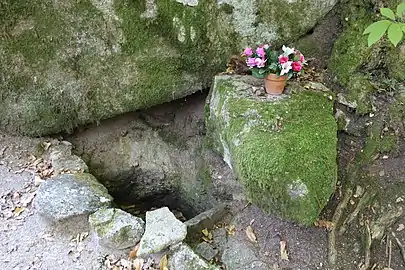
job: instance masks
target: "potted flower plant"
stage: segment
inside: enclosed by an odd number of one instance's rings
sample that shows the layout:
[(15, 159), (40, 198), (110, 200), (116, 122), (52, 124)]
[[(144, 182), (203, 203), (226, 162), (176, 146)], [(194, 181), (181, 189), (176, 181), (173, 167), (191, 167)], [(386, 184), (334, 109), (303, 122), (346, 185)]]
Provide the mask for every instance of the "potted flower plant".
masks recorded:
[(287, 80), (302, 73), (305, 62), (305, 58), (301, 52), (295, 49), (284, 46), (282, 48), (282, 53), (272, 49), (268, 44), (258, 46), (254, 51), (252, 47), (247, 47), (242, 54), (247, 58), (246, 62), (251, 71), (253, 76), (264, 79), (266, 92), (275, 95), (280, 95), (283, 91)]

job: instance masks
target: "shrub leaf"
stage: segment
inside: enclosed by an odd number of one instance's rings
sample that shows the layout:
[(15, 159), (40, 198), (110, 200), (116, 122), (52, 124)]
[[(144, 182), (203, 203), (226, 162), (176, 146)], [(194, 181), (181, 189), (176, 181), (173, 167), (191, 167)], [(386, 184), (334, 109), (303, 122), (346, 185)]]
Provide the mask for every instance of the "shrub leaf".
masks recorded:
[(405, 14), (403, 14), (405, 11), (405, 3), (402, 3), (398, 5), (397, 7), (397, 11), (396, 11), (398, 19), (399, 18), (400, 18)]
[(388, 37), (391, 43), (396, 47), (398, 43), (402, 40), (403, 36), (403, 33), (400, 25), (395, 23), (392, 23), (388, 30)]
[(385, 33), (388, 28), (392, 23), (391, 21), (387, 20), (381, 20), (383, 21), (379, 21), (372, 24), (366, 28), (363, 34), (369, 34), (368, 41), (368, 46), (370, 46), (377, 42)]
[(395, 15), (393, 11), (391, 9), (387, 8), (381, 8), (380, 11), (381, 15), (382, 15), (392, 20), (395, 20)]

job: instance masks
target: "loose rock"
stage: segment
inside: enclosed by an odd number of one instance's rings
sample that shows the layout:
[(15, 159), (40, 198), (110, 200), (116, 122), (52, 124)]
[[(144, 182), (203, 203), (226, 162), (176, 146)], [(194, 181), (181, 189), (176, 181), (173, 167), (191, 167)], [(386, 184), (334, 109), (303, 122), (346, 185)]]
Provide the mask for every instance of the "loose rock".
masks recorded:
[(113, 199), (109, 194), (106, 188), (98, 182), (96, 178), (90, 174), (84, 173), (79, 173), (75, 174), (63, 174), (56, 177), (45, 182), (39, 187), (34, 204), (36, 210), (39, 214), (52, 221), (59, 221), (81, 215), (89, 214), (93, 213), (101, 208), (110, 206)]
[(198, 233), (205, 228), (210, 228), (214, 226), (217, 221), (224, 217), (224, 216), (227, 212), (226, 206), (225, 204), (221, 204), (209, 210), (204, 212), (185, 222), (187, 229), (189, 235)]
[(211, 269), (209, 270), (220, 269), (213, 266), (208, 265), (207, 263), (196, 254), (194, 252), (190, 247), (185, 244), (181, 244), (181, 245), (175, 248), (173, 254), (169, 258), (168, 265), (169, 269), (178, 270), (204, 270)]
[(68, 173), (81, 172), (87, 172), (88, 168), (85, 162), (79, 157), (71, 154), (71, 146), (63, 144), (59, 144), (61, 145), (53, 146), (50, 150), (50, 155), (49, 155), (51, 163), (55, 173), (70, 172)]
[(218, 253), (218, 250), (215, 250), (211, 245), (206, 242), (201, 242), (203, 243), (198, 244), (195, 249), (195, 252), (203, 258), (207, 260), (207, 261), (211, 261)]
[(159, 252), (168, 247), (175, 244), (179, 243), (184, 240), (187, 234), (187, 230), (186, 225), (177, 219), (174, 215), (167, 207), (165, 207), (152, 211), (148, 211), (146, 214), (146, 227), (145, 232), (141, 240), (137, 255), (141, 257), (150, 254)]
[(113, 208), (109, 208), (107, 209), (101, 209), (89, 216), (89, 222), (95, 234), (96, 238), (101, 245), (114, 249), (125, 249), (136, 245), (141, 238), (144, 232), (144, 221), (140, 218), (134, 216), (122, 210)]
[(250, 269), (259, 270), (267, 270), (271, 268), (267, 264), (260, 260), (256, 253), (254, 249), (251, 245), (247, 243), (231, 237), (228, 241), (227, 245), (222, 257), (222, 261), (228, 269), (237, 270), (246, 270)]

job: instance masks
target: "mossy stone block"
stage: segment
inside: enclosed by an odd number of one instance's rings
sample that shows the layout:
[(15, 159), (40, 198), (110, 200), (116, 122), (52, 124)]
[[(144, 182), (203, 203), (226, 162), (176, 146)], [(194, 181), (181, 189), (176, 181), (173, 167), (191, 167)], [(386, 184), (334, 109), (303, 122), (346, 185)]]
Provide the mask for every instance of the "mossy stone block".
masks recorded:
[(249, 200), (266, 211), (276, 214), (281, 217), (303, 224), (312, 224), (316, 219), (334, 191), (337, 177), (336, 149), (337, 145), (337, 125), (333, 115), (333, 96), (326, 87), (320, 84), (311, 84), (310, 90), (296, 83), (292, 83), (288, 87), (293, 93), (272, 99), (256, 96), (253, 90), (262, 87), (263, 82), (250, 76), (217, 76), (208, 101), (206, 121), (209, 136), (215, 149), (220, 153), (239, 179), (244, 185), (245, 191)]

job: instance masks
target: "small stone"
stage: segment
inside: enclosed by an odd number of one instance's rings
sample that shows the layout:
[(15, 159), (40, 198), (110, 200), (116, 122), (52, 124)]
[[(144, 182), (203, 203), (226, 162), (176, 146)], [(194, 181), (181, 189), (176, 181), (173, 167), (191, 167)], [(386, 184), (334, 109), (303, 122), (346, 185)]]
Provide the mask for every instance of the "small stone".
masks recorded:
[(106, 188), (98, 182), (96, 178), (90, 174), (84, 173), (78, 173), (74, 174), (65, 174), (59, 175), (54, 178), (42, 183), (38, 189), (34, 204), (36, 211), (41, 215), (51, 221), (59, 221), (74, 217), (93, 213), (102, 208), (109, 207), (113, 199), (109, 194)]
[(204, 270), (213, 269), (211, 270), (220, 269), (209, 265), (193, 251), (190, 247), (185, 244), (181, 244), (173, 250), (173, 255), (169, 256), (168, 263), (168, 268), (178, 270)]
[(101, 209), (89, 216), (89, 222), (95, 234), (96, 238), (101, 245), (114, 249), (124, 249), (135, 246), (141, 238), (144, 232), (144, 222), (143, 220), (128, 213), (122, 210), (113, 208)]
[(51, 148), (50, 154), (50, 158), (51, 162), (53, 168), (56, 173), (68, 172), (72, 173), (75, 172), (87, 172), (88, 168), (85, 162), (79, 157), (71, 154), (71, 145), (61, 144)]
[(208, 261), (210, 261), (218, 254), (218, 250), (215, 250), (211, 245), (206, 242), (201, 242), (203, 243), (198, 244), (195, 249), (195, 252), (203, 258)]
[(212, 233), (214, 246), (221, 254), (225, 248), (227, 241), (227, 232), (225, 228), (217, 228), (212, 231)]
[(400, 231), (404, 230), (405, 228), (404, 224), (399, 224), (397, 229), (395, 230), (399, 232)]
[(363, 195), (364, 191), (364, 190), (361, 186), (357, 185), (356, 188), (355, 195), (354, 193), (353, 197), (357, 198)]
[(264, 262), (260, 260), (251, 244), (231, 236), (228, 240), (226, 248), (222, 256), (222, 261), (226, 267), (226, 269), (239, 270), (267, 270), (271, 268)]
[(379, 176), (382, 177), (385, 175), (385, 171), (383, 170), (382, 169), (379, 173)]
[(140, 242), (140, 245), (137, 254), (140, 257), (150, 254), (159, 252), (168, 247), (176, 244), (182, 242), (185, 238), (187, 234), (187, 229), (186, 225), (177, 219), (174, 215), (167, 207), (165, 207), (152, 211), (148, 211), (146, 214), (146, 227), (145, 232)]

